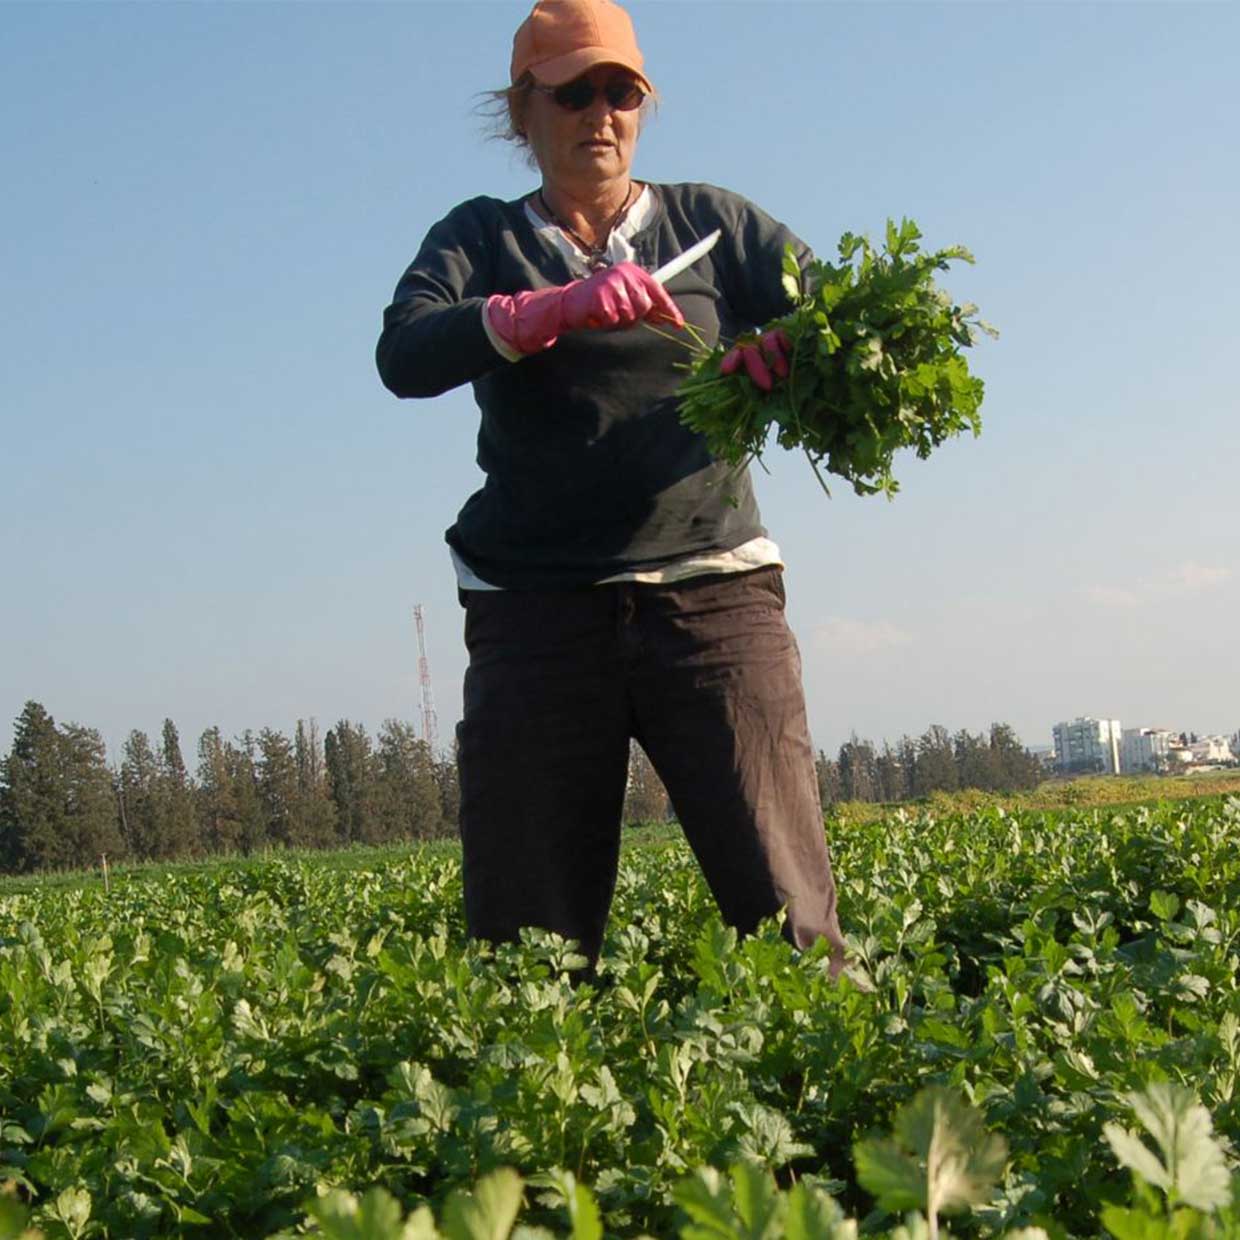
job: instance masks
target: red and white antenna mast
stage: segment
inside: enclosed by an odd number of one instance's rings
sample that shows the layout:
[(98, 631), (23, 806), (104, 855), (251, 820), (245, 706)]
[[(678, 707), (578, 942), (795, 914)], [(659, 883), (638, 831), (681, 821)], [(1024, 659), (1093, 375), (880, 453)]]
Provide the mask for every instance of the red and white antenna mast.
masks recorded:
[(437, 751), (438, 745), (436, 712), (434, 707), (428, 658), (426, 652), (423, 611), (422, 604), (414, 606), (414, 613), (419, 651), (418, 667), (420, 691), (420, 701), (422, 728), (422, 738), (433, 753)]

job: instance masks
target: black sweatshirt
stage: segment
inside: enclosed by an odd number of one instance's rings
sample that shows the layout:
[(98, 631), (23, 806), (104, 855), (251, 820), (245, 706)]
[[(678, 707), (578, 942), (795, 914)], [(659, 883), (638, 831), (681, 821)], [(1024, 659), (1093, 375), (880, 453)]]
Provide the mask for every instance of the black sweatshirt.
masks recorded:
[[(675, 397), (688, 352), (643, 327), (566, 333), (551, 348), (513, 363), (498, 356), (483, 327), (482, 308), (488, 296), (566, 283), (575, 276), (564, 255), (536, 235), (521, 199), (510, 202), (480, 196), (462, 204), (431, 229), (386, 311), (376, 358), (383, 383), (399, 397), (431, 397), (471, 381), (482, 416), (477, 459), (487, 482), (468, 500), (445, 537), (478, 578), (510, 590), (584, 586), (619, 573), (652, 569), (692, 554), (732, 549), (764, 533), (749, 478), (712, 459), (701, 436), (680, 425)], [(784, 244), (792, 244), (804, 265), (809, 251), (784, 227), (739, 195), (705, 184), (651, 185), (657, 207), (649, 224), (630, 238), (639, 264), (652, 271), (718, 227), (723, 235), (710, 253), (667, 285), (684, 315), (712, 344), (767, 322), (790, 308), (780, 280)]]

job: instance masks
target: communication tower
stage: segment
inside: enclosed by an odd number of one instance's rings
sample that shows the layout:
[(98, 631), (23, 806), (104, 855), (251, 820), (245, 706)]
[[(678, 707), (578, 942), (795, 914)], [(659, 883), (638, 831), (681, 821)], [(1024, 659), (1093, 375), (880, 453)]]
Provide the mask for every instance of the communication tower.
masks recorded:
[(418, 668), (420, 691), (421, 727), (422, 738), (434, 754), (438, 747), (437, 726), (437, 719), (433, 701), (429, 663), (426, 652), (423, 609), (422, 604), (414, 606), (414, 612), (419, 652)]

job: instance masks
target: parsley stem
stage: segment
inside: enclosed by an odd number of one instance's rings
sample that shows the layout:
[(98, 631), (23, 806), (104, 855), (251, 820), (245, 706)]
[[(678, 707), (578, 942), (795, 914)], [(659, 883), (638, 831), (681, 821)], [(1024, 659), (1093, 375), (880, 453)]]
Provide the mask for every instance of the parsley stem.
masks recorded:
[(643, 320), (641, 326), (661, 337), (665, 339), (681, 345), (691, 353), (696, 355), (698, 351), (698, 347), (685, 341), (680, 337), (670, 332), (659, 329), (647, 321)]

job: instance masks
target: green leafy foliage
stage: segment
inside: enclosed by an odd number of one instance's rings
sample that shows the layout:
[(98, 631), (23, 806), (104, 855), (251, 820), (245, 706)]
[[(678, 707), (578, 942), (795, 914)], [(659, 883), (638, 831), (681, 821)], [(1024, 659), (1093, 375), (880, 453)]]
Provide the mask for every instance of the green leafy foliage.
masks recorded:
[[(987, 1201), (1007, 1155), (1003, 1143), (984, 1130), (979, 1113), (953, 1091), (931, 1085), (897, 1113), (894, 1136), (857, 1143), (857, 1177), (888, 1211), (920, 1206), (887, 1233), (889, 1240), (931, 1240), (939, 1234), (938, 1212), (960, 1213)], [(860, 1227), (825, 1190), (804, 1181), (782, 1191), (767, 1171), (750, 1161), (733, 1164), (727, 1175), (707, 1166), (681, 1181), (672, 1194), (683, 1215), (676, 1233), (681, 1240), (856, 1240)], [(515, 1227), (522, 1194), (522, 1179), (507, 1168), (486, 1175), (472, 1195), (456, 1193), (448, 1200), (442, 1231), (425, 1205), (403, 1220), (398, 1203), (381, 1189), (371, 1190), (361, 1202), (351, 1194), (335, 1189), (309, 1208), (328, 1240), (515, 1240), (546, 1240), (556, 1234), (544, 1228)], [(1202, 1209), (1170, 1208), (1166, 1213), (1146, 1194), (1134, 1208), (1104, 1205), (1101, 1219), (1115, 1240), (1233, 1240), (1240, 1232), (1229, 1191), (1213, 1192)], [(1221, 1148), (1192, 1113), (1200, 1107), (1188, 1091), (1167, 1091), (1156, 1085), (1128, 1100), (1139, 1117), (1152, 1122), (1158, 1143), (1184, 1144), (1166, 1125), (1184, 1120), (1193, 1128), (1188, 1161), (1212, 1164), (1222, 1159)], [(568, 1172), (558, 1171), (548, 1177), (568, 1206), (571, 1240), (598, 1240), (603, 1235), (594, 1195)], [(1003, 1230), (1004, 1240), (1051, 1240), (1045, 1227), (1031, 1226)]]
[[(1139, 1122), (1157, 1147), (1156, 1153), (1138, 1135), (1113, 1123), (1104, 1124), (1104, 1134), (1118, 1161), (1133, 1173), (1137, 1204), (1130, 1209), (1110, 1204), (1102, 1212), (1103, 1225), (1118, 1240), (1177, 1240), (1184, 1237), (1211, 1237), (1220, 1234), (1207, 1216), (1232, 1203), (1231, 1177), (1223, 1152), (1213, 1135), (1211, 1118), (1191, 1089), (1166, 1082), (1153, 1082), (1144, 1091), (1131, 1093), (1127, 1099)], [(1159, 1190), (1161, 1199), (1148, 1191), (1149, 1187)]]
[(373, 1188), (360, 1198), (344, 1190), (332, 1190), (308, 1206), (309, 1215), (318, 1223), (322, 1235), (331, 1240), (436, 1240), (440, 1235), (429, 1207), (422, 1207), (405, 1220), (398, 1202), (385, 1189)]
[(797, 1184), (788, 1193), (780, 1192), (769, 1174), (751, 1162), (735, 1164), (726, 1178), (712, 1168), (704, 1168), (678, 1186), (673, 1196), (690, 1220), (679, 1229), (682, 1240), (776, 1240), (780, 1238), (813, 1237), (823, 1240), (853, 1240), (857, 1233), (856, 1221), (845, 1218), (838, 1204), (826, 1193), (810, 1184)]
[(858, 1180), (888, 1212), (916, 1208), (928, 1215), (930, 1235), (936, 1235), (938, 1214), (958, 1213), (988, 1201), (1008, 1156), (1004, 1139), (986, 1132), (981, 1114), (967, 1103), (957, 1090), (930, 1086), (896, 1114), (894, 1138), (859, 1142), (855, 1151)]
[(38, 1240), (38, 1234), (26, 1227), (28, 1212), (18, 1201), (15, 1196), (16, 1185), (11, 1182), (0, 1182), (0, 1240)]
[[(23, 884), (0, 895), (0, 1181), (15, 1184), (2, 1225), (84, 1237), (290, 1236), (334, 1225), (348, 1235), (474, 1235), (677, 1236), (687, 1226), (727, 1235), (926, 1235), (942, 1214), (958, 1235), (1100, 1236), (1105, 1230), (1196, 1227), (1236, 1236), (1228, 1174), (1240, 1128), (1240, 798), (1120, 809), (905, 811), (833, 832), (842, 921), (851, 935), (853, 977), (834, 982), (821, 949), (793, 950), (773, 922), (743, 940), (721, 924), (689, 849), (669, 832), (625, 853), (598, 973), (579, 982), (574, 946), (542, 931), (494, 952), (464, 939), (458, 855), (431, 847), (344, 869), (325, 857), (117, 874), (111, 887)], [(893, 1150), (893, 1183), (912, 1166), (919, 1186), (867, 1218), (877, 1188), (853, 1148), (859, 1137)], [(1146, 1169), (1132, 1187), (1106, 1127), (1126, 1134), (1120, 1146)], [(957, 1188), (930, 1202), (930, 1162)]]
[(705, 435), (714, 456), (737, 467), (761, 455), (773, 428), (779, 446), (803, 451), (821, 480), (820, 467), (846, 480), (860, 496), (882, 492), (892, 498), (899, 488), (892, 472), (894, 453), (909, 447), (922, 459), (947, 439), (967, 430), (979, 434), (983, 381), (971, 374), (961, 349), (973, 345), (980, 333), (998, 334), (977, 317), (974, 305), (955, 305), (933, 278), (953, 261), (973, 262), (968, 251), (958, 245), (932, 253), (922, 253), (917, 225), (909, 219), (888, 221), (881, 251), (867, 238), (848, 233), (839, 241), (839, 263), (811, 260), (803, 272), (790, 248), (783, 261), (783, 283), (793, 309), (761, 330), (782, 329), (791, 344), (790, 374), (764, 394), (742, 373), (724, 375), (719, 366), (732, 341), (699, 354), (679, 392), (683, 423)]
[[(769, 1175), (750, 1163), (739, 1163), (725, 1177), (711, 1168), (704, 1168), (678, 1186), (673, 1195), (686, 1217), (677, 1232), (681, 1240), (857, 1240), (857, 1221), (845, 1218), (838, 1204), (822, 1190), (800, 1183), (787, 1192), (780, 1191)], [(336, 1189), (309, 1207), (326, 1240), (508, 1240), (509, 1235), (530, 1240), (553, 1235), (549, 1230), (514, 1226), (523, 1186), (521, 1178), (506, 1168), (486, 1176), (477, 1186), (473, 1199), (487, 1203), (463, 1230), (454, 1202), (467, 1199), (459, 1195), (449, 1200), (442, 1227), (437, 1227), (430, 1209), (421, 1207), (404, 1220), (398, 1203), (382, 1189), (372, 1189), (361, 1202), (352, 1194)], [(603, 1235), (593, 1192), (574, 1181), (570, 1173), (561, 1173), (561, 1186), (569, 1188), (570, 1240), (600, 1240)]]
[(456, 1191), (449, 1197), (445, 1214), (444, 1233), (448, 1240), (505, 1240), (512, 1229), (521, 1205), (522, 1187), (520, 1177), (510, 1169), (501, 1169), (482, 1180), (472, 1192)]

